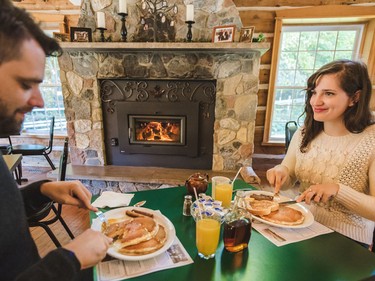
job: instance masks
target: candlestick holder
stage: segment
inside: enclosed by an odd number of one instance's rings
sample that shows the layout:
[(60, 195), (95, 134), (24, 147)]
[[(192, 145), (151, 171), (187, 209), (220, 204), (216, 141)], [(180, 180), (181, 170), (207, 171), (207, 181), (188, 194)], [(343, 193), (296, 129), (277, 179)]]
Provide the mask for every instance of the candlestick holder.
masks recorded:
[(187, 42), (192, 42), (192, 30), (191, 32), (192, 24), (196, 23), (194, 22), (196, 21), (185, 21), (186, 24), (187, 22), (188, 28), (187, 36), (186, 39), (187, 37)]
[(108, 29), (101, 27), (97, 27), (97, 28), (100, 32), (100, 42), (105, 42), (104, 31)]
[(121, 20), (122, 24), (120, 33), (121, 35), (121, 40), (122, 42), (126, 42), (127, 40), (127, 29), (125, 24), (127, 13), (119, 13), (117, 14), (121, 16)]

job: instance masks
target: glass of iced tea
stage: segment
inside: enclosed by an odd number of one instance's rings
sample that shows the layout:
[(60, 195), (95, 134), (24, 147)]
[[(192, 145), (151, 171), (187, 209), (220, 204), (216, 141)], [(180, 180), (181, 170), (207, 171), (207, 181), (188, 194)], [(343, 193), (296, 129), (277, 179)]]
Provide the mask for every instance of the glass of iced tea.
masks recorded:
[(217, 179), (212, 178), (213, 192), (213, 197), (214, 199), (222, 202), (222, 206), (226, 208), (229, 208), (231, 204), (232, 197), (233, 185), (230, 179), (225, 177), (217, 177)]
[(221, 218), (219, 215), (207, 211), (200, 214), (202, 215), (197, 215), (196, 220), (196, 244), (198, 251), (198, 255), (202, 258), (207, 259), (214, 258), (216, 250), (218, 246), (220, 234)]

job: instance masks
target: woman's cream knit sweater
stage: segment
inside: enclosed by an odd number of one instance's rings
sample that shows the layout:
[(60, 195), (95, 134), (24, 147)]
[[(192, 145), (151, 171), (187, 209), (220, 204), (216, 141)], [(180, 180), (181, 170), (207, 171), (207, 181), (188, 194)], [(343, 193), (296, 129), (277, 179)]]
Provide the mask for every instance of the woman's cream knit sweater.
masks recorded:
[(330, 136), (322, 132), (313, 140), (306, 153), (301, 153), (299, 147), (302, 139), (300, 128), (293, 137), (286, 156), (281, 164), (289, 169), (289, 178), (283, 187), (292, 187), (297, 179), (300, 183), (300, 191), (305, 191), (311, 184), (338, 183), (340, 188), (337, 195), (328, 203), (311, 204), (310, 209), (314, 216), (315, 220), (332, 229), (344, 235), (362, 243), (371, 244), (375, 222), (375, 125), (371, 125), (363, 133), (334, 137)]

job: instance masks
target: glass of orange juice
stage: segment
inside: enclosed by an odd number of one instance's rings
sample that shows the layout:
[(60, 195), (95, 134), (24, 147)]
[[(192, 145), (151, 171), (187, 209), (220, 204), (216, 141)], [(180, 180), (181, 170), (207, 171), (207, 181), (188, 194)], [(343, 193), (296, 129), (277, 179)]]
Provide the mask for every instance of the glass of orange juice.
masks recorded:
[(220, 234), (221, 219), (219, 215), (208, 212), (202, 212), (202, 215), (197, 215), (196, 220), (196, 245), (198, 250), (198, 254), (201, 258), (208, 259), (213, 258), (217, 249), (219, 240)]
[(222, 206), (226, 208), (229, 208), (231, 203), (232, 198), (233, 184), (232, 184), (230, 179), (225, 177), (217, 177), (220, 179), (216, 179), (212, 178), (213, 186), (214, 193), (213, 196), (214, 199), (222, 202)]

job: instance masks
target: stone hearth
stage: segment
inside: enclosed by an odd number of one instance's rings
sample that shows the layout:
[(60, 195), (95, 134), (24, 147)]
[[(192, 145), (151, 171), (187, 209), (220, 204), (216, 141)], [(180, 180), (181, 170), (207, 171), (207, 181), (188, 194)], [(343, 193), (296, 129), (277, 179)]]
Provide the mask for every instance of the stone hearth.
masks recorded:
[(235, 170), (240, 166), (251, 164), (251, 156), (253, 152), (253, 145), (259, 77), (259, 64), (261, 55), (270, 48), (268, 43), (93, 43), (61, 43), (65, 53), (59, 59), (68, 128), (68, 134), (70, 141), (72, 163), (76, 165), (105, 165), (106, 161), (103, 134), (103, 119), (98, 79), (109, 78), (145, 78), (172, 79), (176, 78), (203, 79), (215, 79), (217, 87), (215, 111), (213, 163), (212, 169), (216, 171)]

